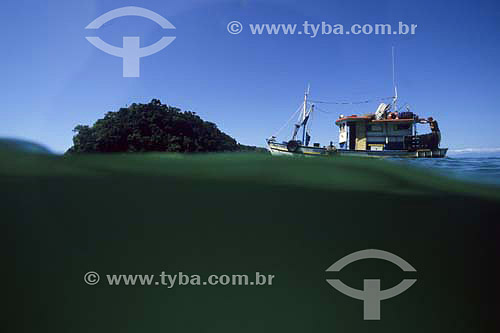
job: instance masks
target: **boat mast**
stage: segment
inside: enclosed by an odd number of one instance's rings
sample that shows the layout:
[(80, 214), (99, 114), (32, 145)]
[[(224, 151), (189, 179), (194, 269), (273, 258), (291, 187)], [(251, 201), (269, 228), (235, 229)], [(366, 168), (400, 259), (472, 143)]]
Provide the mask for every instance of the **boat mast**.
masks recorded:
[(301, 120), (304, 120), (306, 115), (307, 109), (307, 101), (310, 90), (310, 85), (308, 84), (307, 90), (305, 92), (304, 96), (303, 113), (303, 119)]
[(308, 145), (310, 138), (310, 134), (307, 128), (307, 126), (309, 123), (309, 118), (313, 112), (314, 110), (314, 104), (312, 104), (310, 108), (310, 110), (308, 114), (307, 115), (307, 119), (305, 123), (304, 124), (304, 135), (303, 139), (305, 143), (305, 146), (309, 146)]
[(306, 92), (305, 90), (304, 99), (303, 109), (302, 122), (303, 127), (302, 144), (306, 143), (305, 142), (306, 123), (304, 121), (306, 120), (307, 108), (307, 104), (308, 96), (310, 92), (310, 85), (309, 83)]
[(397, 109), (397, 102), (398, 98), (397, 87), (395, 83), (395, 61), (394, 50), (394, 46), (392, 46), (392, 76), (394, 91), (393, 104), (393, 108), (396, 113)]

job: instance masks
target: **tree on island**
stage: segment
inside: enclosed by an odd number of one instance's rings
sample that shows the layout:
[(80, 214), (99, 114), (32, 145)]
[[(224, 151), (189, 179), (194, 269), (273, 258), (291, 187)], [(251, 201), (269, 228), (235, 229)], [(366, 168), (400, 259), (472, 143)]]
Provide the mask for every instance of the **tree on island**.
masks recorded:
[(215, 124), (201, 119), (196, 113), (188, 111), (183, 112), (177, 108), (164, 105), (159, 100), (153, 99), (149, 104), (133, 104), (127, 108), (122, 108), (116, 112), (108, 112), (103, 119), (99, 119), (93, 126), (81, 125), (76, 126), (74, 130), (73, 145), (66, 153), (101, 153), (124, 152), (208, 152), (265, 151), (265, 149), (238, 144), (236, 140), (219, 130)]

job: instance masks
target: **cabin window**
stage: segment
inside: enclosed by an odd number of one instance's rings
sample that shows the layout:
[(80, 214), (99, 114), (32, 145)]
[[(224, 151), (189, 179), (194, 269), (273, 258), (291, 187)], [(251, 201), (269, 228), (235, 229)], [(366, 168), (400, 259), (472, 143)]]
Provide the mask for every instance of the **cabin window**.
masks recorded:
[(368, 125), (367, 130), (371, 132), (382, 132), (382, 126), (380, 125)]
[(395, 130), (399, 131), (402, 130), (409, 130), (411, 128), (411, 124), (399, 124), (395, 125)]

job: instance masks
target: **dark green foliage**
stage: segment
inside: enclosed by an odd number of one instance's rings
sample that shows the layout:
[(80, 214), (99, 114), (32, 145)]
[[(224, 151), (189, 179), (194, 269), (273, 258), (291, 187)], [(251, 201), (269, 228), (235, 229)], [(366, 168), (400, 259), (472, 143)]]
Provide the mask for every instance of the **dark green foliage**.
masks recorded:
[(116, 112), (108, 112), (103, 119), (99, 119), (92, 127), (81, 125), (76, 126), (74, 130), (76, 134), (73, 139), (74, 146), (69, 149), (67, 153), (99, 153), (122, 152), (216, 152), (241, 151), (244, 146), (248, 151), (251, 147), (238, 145), (235, 139), (219, 130), (215, 124), (203, 120), (193, 112), (188, 111), (184, 112), (177, 108), (164, 105), (158, 100), (153, 100), (148, 104), (133, 104), (127, 108), (122, 108)]

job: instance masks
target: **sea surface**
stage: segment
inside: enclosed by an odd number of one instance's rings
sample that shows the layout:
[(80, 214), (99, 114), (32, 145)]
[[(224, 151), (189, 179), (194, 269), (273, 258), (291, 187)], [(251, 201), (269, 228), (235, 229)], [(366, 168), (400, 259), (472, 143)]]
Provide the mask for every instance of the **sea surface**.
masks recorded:
[(407, 164), (416, 167), (426, 169), (430, 169), (442, 175), (462, 180), (486, 184), (490, 184), (500, 186), (500, 153), (496, 156), (492, 154), (484, 156), (474, 156), (474, 154), (464, 154), (464, 155), (445, 157), (447, 158), (431, 159), (424, 158), (420, 159), (394, 159), (393, 161), (397, 163)]
[[(384, 160), (401, 165), (408, 165), (413, 167), (407, 172), (413, 172), (414, 168), (421, 169), (425, 172), (430, 170), (433, 173), (463, 181), (500, 186), (500, 149), (496, 148), (485, 152), (480, 152), (473, 150), (464, 149), (455, 151), (449, 151), (447, 158), (432, 159), (428, 158), (411, 159), (403, 158), (405, 159), (392, 158)], [(28, 154), (32, 153), (57, 155), (42, 145), (35, 143), (21, 140), (0, 138), (0, 151), (7, 150), (22, 152)]]

